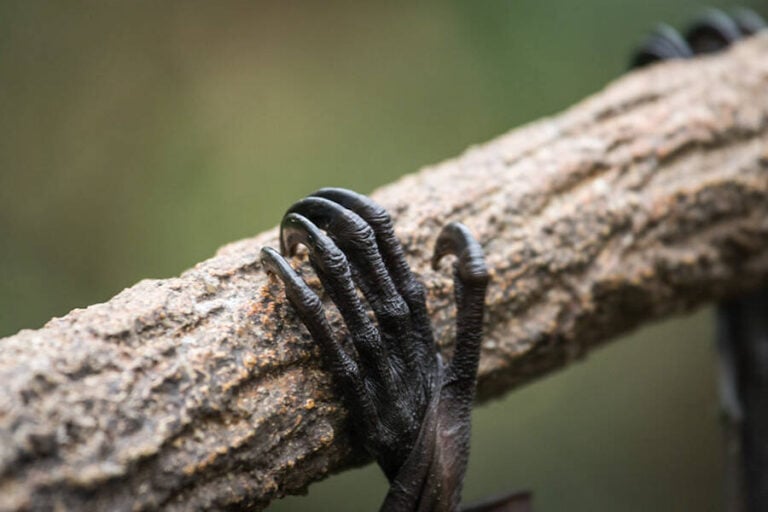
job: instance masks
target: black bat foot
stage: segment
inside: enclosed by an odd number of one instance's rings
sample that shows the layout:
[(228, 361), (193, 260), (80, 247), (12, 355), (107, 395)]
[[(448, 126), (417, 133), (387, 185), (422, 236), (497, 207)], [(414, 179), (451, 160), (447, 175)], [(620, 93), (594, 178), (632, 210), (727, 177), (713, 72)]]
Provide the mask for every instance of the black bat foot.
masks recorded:
[[(351, 427), (392, 484), (381, 510), (394, 511), (456, 511), (468, 455), (471, 407), (475, 392), (485, 298), (488, 279), (482, 248), (462, 224), (450, 224), (439, 234), (432, 263), (436, 267), (444, 256), (455, 255), (454, 282), (457, 305), (457, 336), (453, 359), (444, 362), (437, 349), (426, 309), (424, 288), (409, 268), (387, 212), (368, 198), (348, 190), (327, 188), (293, 204), (282, 220), (280, 238), (282, 254), (292, 256), (299, 244), (308, 248), (310, 262), (325, 291), (343, 317), (353, 349), (346, 350), (326, 319), (322, 301), (278, 252), (270, 248), (262, 249), (262, 263), (285, 284), (286, 296), (321, 349), (324, 360), (350, 412)], [(368, 307), (376, 319), (369, 318)]]

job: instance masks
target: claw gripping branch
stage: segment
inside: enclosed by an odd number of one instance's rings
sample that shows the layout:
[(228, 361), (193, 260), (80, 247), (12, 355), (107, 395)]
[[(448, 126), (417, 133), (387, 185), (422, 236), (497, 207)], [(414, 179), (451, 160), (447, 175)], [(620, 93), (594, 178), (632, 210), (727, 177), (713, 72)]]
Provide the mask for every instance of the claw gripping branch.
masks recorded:
[[(463, 224), (450, 223), (439, 234), (432, 262), (435, 269), (444, 256), (455, 255), (454, 282), (457, 305), (457, 340), (452, 361), (443, 361), (435, 343), (426, 310), (423, 287), (411, 272), (386, 211), (368, 198), (347, 190), (326, 188), (292, 205), (282, 220), (280, 238), (282, 254), (292, 256), (299, 244), (308, 248), (310, 262), (323, 287), (343, 317), (355, 351), (346, 351), (336, 333), (332, 332), (317, 294), (309, 288), (281, 255), (271, 248), (263, 248), (262, 259), (266, 267), (283, 281), (287, 296), (318, 345), (350, 412), (355, 433), (392, 483), (381, 510), (399, 512), (422, 511), (453, 511), (457, 509), (468, 456), (472, 401), (474, 397), (488, 275), (481, 246)], [(369, 319), (367, 308), (356, 291), (359, 287), (376, 320)]]

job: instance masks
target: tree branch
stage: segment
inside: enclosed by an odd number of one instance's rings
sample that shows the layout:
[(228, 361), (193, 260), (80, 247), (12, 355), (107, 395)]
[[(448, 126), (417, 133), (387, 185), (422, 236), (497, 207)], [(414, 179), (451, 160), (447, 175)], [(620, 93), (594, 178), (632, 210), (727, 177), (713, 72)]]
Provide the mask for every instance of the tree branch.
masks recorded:
[[(593, 347), (640, 324), (752, 289), (768, 280), (768, 36), (760, 36), (716, 57), (664, 64), (627, 76), (561, 115), (524, 127), (377, 191), (373, 197), (391, 210), (411, 263), (428, 288), (428, 302), (440, 344), (451, 345), (453, 313), (450, 271), (430, 271), (427, 261), (440, 226), (454, 219), (466, 223), (483, 243), (492, 273), (479, 391), (483, 401), (576, 360)], [(258, 261), (261, 246), (278, 244), (275, 230), (230, 245), (176, 279), (143, 281), (105, 302), (54, 320), (38, 331), (23, 331), (0, 342), (0, 510), (56, 508), (122, 510), (262, 507), (280, 495), (297, 492), (331, 472), (366, 460), (350, 446), (344, 412), (318, 362), (318, 351), (284, 299), (281, 287), (265, 275)]]

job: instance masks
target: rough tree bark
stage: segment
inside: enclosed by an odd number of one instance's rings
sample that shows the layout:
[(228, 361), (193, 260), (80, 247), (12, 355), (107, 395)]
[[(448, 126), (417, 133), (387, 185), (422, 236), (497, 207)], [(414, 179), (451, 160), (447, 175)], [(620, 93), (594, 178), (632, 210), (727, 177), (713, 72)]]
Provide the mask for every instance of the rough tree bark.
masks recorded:
[[(768, 35), (740, 44), (727, 54), (685, 62), (670, 62), (627, 76), (559, 116), (534, 123), (377, 191), (373, 196), (391, 210), (412, 264), (427, 286), (429, 307), (440, 343), (450, 347), (453, 311), (449, 271), (430, 271), (427, 262), (438, 228), (450, 220), (464, 221), (484, 244), (492, 274), (480, 375), (480, 401), (493, 397), (575, 360), (595, 346), (642, 323), (748, 290), (768, 280)], [(318, 362), (318, 351), (283, 298), (281, 286), (267, 278), (258, 262), (260, 246), (276, 244), (275, 230), (232, 244), (176, 279), (142, 281), (108, 301), (53, 320), (38, 331), (23, 331), (0, 342), (0, 510), (55, 508), (121, 510), (261, 507), (282, 494), (298, 492), (311, 482), (365, 459), (350, 446), (344, 412)]]

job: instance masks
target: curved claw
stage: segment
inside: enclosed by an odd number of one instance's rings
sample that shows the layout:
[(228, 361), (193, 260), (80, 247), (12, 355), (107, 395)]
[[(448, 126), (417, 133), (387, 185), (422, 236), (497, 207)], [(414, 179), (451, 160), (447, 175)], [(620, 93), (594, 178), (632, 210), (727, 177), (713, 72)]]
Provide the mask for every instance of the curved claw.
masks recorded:
[(294, 256), (298, 245), (304, 245), (309, 248), (314, 245), (314, 243), (322, 238), (320, 230), (313, 224), (304, 217), (298, 214), (286, 214), (283, 218), (280, 225), (280, 243), (281, 251), (285, 256), (290, 257)]
[(301, 215), (294, 213), (286, 214), (281, 223), (281, 246), (288, 256), (294, 255), (298, 246), (303, 244), (309, 251), (311, 264), (320, 279), (323, 286), (340, 309), (345, 319), (353, 329), (361, 325), (362, 320), (365, 316), (354, 289), (353, 280), (347, 258), (331, 239), (308, 219)]
[(767, 25), (765, 20), (753, 10), (746, 8), (738, 8), (732, 11), (732, 18), (744, 36), (751, 35), (765, 29)]
[(322, 304), (317, 296), (306, 284), (283, 256), (271, 247), (263, 247), (261, 251), (261, 262), (269, 273), (277, 275), (284, 284), (286, 291), (286, 295), (290, 301), (298, 311), (303, 320), (312, 331), (312, 327), (308, 323), (307, 318), (311, 317), (313, 321), (319, 321), (320, 317), (324, 320), (324, 314), (322, 310)]
[(298, 280), (298, 278), (290, 265), (281, 255), (278, 251), (270, 247), (262, 247), (260, 254), (260, 260), (262, 264), (266, 269), (268, 273), (278, 275), (282, 281)]
[(325, 200), (308, 200), (312, 198), (304, 198), (293, 204), (286, 212), (280, 226), (280, 249), (282, 254), (290, 254), (290, 250), (286, 245), (286, 236), (283, 232), (290, 227), (286, 222), (292, 213), (297, 213), (306, 218), (311, 218), (313, 222), (321, 228), (326, 230), (331, 221), (330, 211), (334, 210), (335, 203)]
[[(294, 238), (285, 231), (290, 231), (293, 226), (292, 221), (292, 214), (298, 213), (302, 218), (311, 217), (325, 230), (329, 221), (327, 214), (321, 218), (319, 213), (326, 213), (328, 204), (320, 203), (313, 201), (309, 201), (305, 198), (296, 202), (286, 211), (280, 224), (280, 252), (288, 256), (293, 256), (296, 245), (288, 246), (286, 243)], [(325, 222), (321, 221), (324, 217)]]
[[(362, 218), (352, 211), (330, 200), (319, 197), (307, 197), (293, 204), (287, 211), (284, 219), (288, 219), (292, 213), (304, 217), (320, 229), (325, 230), (358, 271), (359, 285), (369, 299), (375, 301), (379, 291), (387, 296), (396, 293), (395, 287), (391, 280), (381, 259), (373, 230)], [(281, 224), (280, 235), (282, 252), (287, 253), (289, 248), (286, 244), (287, 238), (282, 232), (290, 226)]]
[(475, 391), (482, 336), (482, 328), (485, 305), (485, 298), (489, 277), (482, 248), (472, 235), (467, 227), (459, 223), (449, 223), (439, 234), (431, 264), (435, 269), (445, 255), (454, 255), (458, 258), (454, 265), (454, 293), (456, 301), (456, 340), (453, 356), (448, 367), (447, 385), (450, 389), (451, 400), (455, 408), (468, 416)]
[[(296, 202), (287, 210), (286, 215), (297, 213), (307, 218), (319, 228), (329, 232), (340, 243), (356, 240), (363, 242), (371, 242), (375, 247), (375, 239), (372, 229), (356, 214), (333, 201), (320, 197), (307, 197)], [(286, 250), (282, 244), (283, 238), (282, 231), (284, 226), (281, 226), (281, 251)]]
[(322, 257), (313, 258), (313, 263), (326, 272), (329, 265), (346, 265), (346, 259), (343, 254), (327, 235), (304, 216), (294, 213), (288, 213), (282, 220), (280, 228), (280, 244), (286, 256), (293, 256), (299, 244), (308, 248), (310, 252)]
[(685, 37), (695, 54), (718, 52), (743, 37), (742, 33), (736, 21), (722, 11), (717, 9), (709, 9), (692, 24), (686, 32)]
[(460, 223), (453, 222), (445, 226), (439, 234), (431, 262), (433, 270), (437, 269), (442, 258), (447, 255), (455, 255), (458, 259), (456, 266), (459, 276), (465, 283), (486, 284), (489, 278), (484, 258), (484, 253), (481, 246), (474, 238), (467, 227)]
[(356, 213), (374, 227), (380, 227), (392, 231), (391, 218), (386, 210), (366, 196), (347, 189), (331, 187), (326, 187), (313, 192), (310, 197), (317, 197), (327, 199), (336, 203)]
[(415, 290), (418, 286), (407, 263), (401, 246), (394, 233), (391, 217), (387, 211), (368, 197), (347, 189), (327, 187), (318, 190), (310, 196), (330, 201), (352, 212), (366, 223), (372, 229), (380, 255), (388, 269), (399, 292), (410, 301), (424, 300)]
[(683, 59), (692, 57), (693, 53), (690, 47), (677, 30), (666, 24), (659, 24), (647, 38), (634, 55), (630, 68), (638, 68), (661, 60), (676, 59)]
[[(325, 230), (356, 270), (355, 276), (356, 281), (371, 305), (380, 321), (385, 317), (402, 314), (407, 311), (407, 306), (398, 292), (393, 282), (379, 251), (374, 231), (368, 223), (354, 212), (331, 200), (319, 197), (309, 197), (294, 203), (285, 215), (298, 214), (305, 217), (319, 228)], [(287, 247), (285, 243), (286, 239), (282, 232), (286, 227), (281, 226), (281, 249), (285, 251)]]
[(317, 190), (310, 196), (329, 200), (353, 212), (362, 219), (372, 228), (380, 254), (390, 272), (392, 278), (401, 294), (408, 300), (410, 305), (418, 301), (423, 301), (423, 295), (420, 291), (420, 287), (416, 281), (405, 258), (402, 247), (395, 234), (390, 215), (384, 208), (366, 196), (347, 189), (328, 187)]

